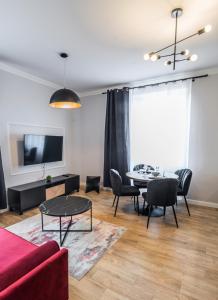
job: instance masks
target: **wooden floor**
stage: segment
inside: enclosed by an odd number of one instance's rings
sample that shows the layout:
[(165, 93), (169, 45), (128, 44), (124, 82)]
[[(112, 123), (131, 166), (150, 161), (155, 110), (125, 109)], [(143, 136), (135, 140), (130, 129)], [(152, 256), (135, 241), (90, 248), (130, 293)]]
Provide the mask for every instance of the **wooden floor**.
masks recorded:
[[(179, 225), (179, 229), (176, 228), (171, 208), (169, 208), (165, 218), (152, 218), (148, 231), (145, 226), (146, 217), (136, 215), (133, 209), (132, 201), (127, 198), (121, 199), (116, 219), (113, 217), (112, 196), (110, 192), (103, 191), (98, 195), (93, 191), (87, 195), (93, 199), (94, 217), (105, 221), (124, 226), (128, 229), (121, 238), (104, 256), (80, 282), (70, 277), (70, 299), (75, 300), (148, 300), (172, 300), (176, 299), (187, 300), (195, 299), (210, 300), (218, 299), (218, 210), (204, 207), (190, 206), (191, 217), (189, 217), (183, 202), (179, 203), (176, 209)], [(35, 209), (25, 213), (21, 216), (7, 212), (0, 216), (0, 222), (6, 227), (39, 212)]]

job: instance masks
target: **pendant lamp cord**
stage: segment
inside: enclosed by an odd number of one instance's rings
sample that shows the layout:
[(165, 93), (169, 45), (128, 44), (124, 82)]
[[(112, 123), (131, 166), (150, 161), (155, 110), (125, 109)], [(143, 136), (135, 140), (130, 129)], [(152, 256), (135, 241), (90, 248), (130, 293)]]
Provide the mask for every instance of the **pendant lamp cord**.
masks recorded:
[(68, 58), (64, 58), (64, 77), (63, 75), (64, 79), (64, 83), (63, 81), (64, 88), (66, 88), (66, 59)]
[(175, 36), (174, 47), (174, 51), (173, 66), (173, 70), (175, 70), (176, 58), (177, 44), (177, 30), (178, 16), (178, 12), (176, 12), (175, 28)]

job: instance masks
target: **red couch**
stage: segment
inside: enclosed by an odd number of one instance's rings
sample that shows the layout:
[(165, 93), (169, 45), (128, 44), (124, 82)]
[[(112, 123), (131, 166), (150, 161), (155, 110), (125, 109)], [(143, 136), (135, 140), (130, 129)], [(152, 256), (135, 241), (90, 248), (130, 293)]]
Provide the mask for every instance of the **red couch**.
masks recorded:
[(50, 241), (40, 246), (37, 246), (0, 227), (0, 300), (68, 300), (68, 253), (66, 249), (60, 249), (58, 245), (55, 241)]

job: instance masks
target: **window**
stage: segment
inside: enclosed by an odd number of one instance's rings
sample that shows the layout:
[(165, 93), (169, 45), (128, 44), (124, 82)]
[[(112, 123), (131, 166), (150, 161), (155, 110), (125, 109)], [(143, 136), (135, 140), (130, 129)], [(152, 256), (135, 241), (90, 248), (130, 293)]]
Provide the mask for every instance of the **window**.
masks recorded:
[(177, 168), (186, 167), (188, 162), (189, 128), (190, 109), (191, 81), (181, 81), (171, 84), (166, 84), (158, 86), (143, 88), (133, 90), (130, 99), (130, 127), (131, 161), (131, 166), (141, 163), (149, 164), (155, 166), (168, 170), (173, 170)]

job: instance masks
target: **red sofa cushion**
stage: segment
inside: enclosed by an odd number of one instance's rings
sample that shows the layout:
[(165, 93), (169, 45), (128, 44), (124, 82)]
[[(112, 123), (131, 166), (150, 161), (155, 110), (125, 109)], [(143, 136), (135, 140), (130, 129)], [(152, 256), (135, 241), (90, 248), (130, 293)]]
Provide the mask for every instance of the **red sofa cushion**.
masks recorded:
[(33, 269), (38, 265), (47, 259), (55, 253), (59, 251), (59, 245), (54, 241), (50, 241), (43, 245), (39, 247), (30, 243), (22, 238), (15, 235), (6, 230), (0, 230), (0, 245), (1, 243), (0, 259), (1, 263), (0, 268), (0, 291), (1, 291)]
[(25, 256), (31, 251), (39, 247), (29, 242), (18, 236), (3, 228), (0, 228), (0, 260), (1, 262), (0, 267), (0, 271), (6, 268), (15, 262), (19, 259)]

